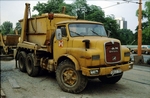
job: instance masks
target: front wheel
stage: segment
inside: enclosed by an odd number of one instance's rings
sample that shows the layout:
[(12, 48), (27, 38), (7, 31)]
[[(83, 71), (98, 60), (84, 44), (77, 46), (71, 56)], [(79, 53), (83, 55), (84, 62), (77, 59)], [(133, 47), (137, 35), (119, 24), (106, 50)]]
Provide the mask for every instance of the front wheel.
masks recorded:
[(113, 84), (114, 84), (120, 80), (123, 74), (122, 72), (121, 74), (119, 74), (115, 76), (109, 77), (111, 76), (103, 76), (99, 77), (99, 80), (104, 83)]
[(82, 75), (83, 74), (79, 71), (76, 71), (75, 68), (74, 63), (69, 60), (64, 60), (66, 61), (62, 61), (58, 66), (56, 70), (56, 78), (61, 89), (64, 91), (72, 93), (78, 93), (82, 91), (83, 91), (86, 86), (88, 81), (86, 77)]

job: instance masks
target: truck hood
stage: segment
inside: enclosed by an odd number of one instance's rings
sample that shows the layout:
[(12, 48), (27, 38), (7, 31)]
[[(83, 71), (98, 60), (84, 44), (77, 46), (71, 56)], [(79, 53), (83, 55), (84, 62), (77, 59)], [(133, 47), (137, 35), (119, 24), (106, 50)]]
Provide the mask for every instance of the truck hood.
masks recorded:
[(103, 45), (107, 42), (113, 42), (111, 43), (116, 42), (120, 43), (120, 41), (116, 39), (112, 38), (104, 37), (96, 37), (92, 36), (94, 37), (77, 37), (74, 39), (72, 41), (73, 45), (72, 43), (73, 46), (71, 47), (78, 48), (84, 48), (85, 46), (85, 42), (82, 41), (87, 40), (91, 41), (89, 43), (89, 49), (92, 48), (101, 48), (105, 46)]
[[(100, 56), (100, 60), (101, 64), (107, 63), (108, 64), (117, 63), (121, 61), (121, 45), (119, 40), (111, 38), (105, 37), (78, 37), (72, 40), (72, 44), (71, 43), (69, 44), (74, 46), (71, 47), (73, 48), (75, 52), (76, 51), (74, 55), (77, 55), (77, 53), (81, 55), (83, 55), (83, 57), (88, 58), (95, 56)], [(86, 43), (90, 45), (87, 48)], [(93, 65), (92, 63), (91, 65)]]

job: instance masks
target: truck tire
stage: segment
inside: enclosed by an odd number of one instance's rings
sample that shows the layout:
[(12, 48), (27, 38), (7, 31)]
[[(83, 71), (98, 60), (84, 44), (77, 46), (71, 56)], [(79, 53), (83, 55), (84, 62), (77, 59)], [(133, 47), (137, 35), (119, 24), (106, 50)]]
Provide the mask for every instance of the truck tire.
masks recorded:
[(26, 53), (24, 51), (20, 51), (22, 52), (19, 52), (18, 56), (18, 60), (19, 70), (22, 72), (26, 72), (26, 61), (25, 63), (26, 59)]
[(104, 83), (113, 84), (114, 84), (120, 80), (123, 74), (123, 73), (120, 74), (112, 77), (104, 76), (99, 77), (99, 80)]
[(39, 73), (39, 67), (34, 65), (36, 64), (36, 61), (34, 59), (34, 54), (30, 53), (27, 55), (26, 62), (26, 69), (29, 76), (34, 77), (38, 75)]
[(64, 91), (71, 93), (79, 93), (84, 90), (84, 89), (86, 86), (88, 81), (86, 77), (82, 75), (83, 74), (79, 71), (76, 71), (75, 68), (74, 63), (69, 60), (65, 60), (60, 63), (59, 64), (56, 70), (56, 78), (61, 89)]

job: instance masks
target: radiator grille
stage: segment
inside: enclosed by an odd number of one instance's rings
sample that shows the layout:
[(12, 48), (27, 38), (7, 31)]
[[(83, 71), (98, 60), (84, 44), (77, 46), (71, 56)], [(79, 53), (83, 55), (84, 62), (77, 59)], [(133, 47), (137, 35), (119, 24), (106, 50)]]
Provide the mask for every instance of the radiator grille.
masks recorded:
[(106, 43), (105, 44), (105, 57), (106, 55), (105, 59), (107, 63), (115, 63), (120, 61), (121, 59), (120, 45), (118, 42), (108, 42)]

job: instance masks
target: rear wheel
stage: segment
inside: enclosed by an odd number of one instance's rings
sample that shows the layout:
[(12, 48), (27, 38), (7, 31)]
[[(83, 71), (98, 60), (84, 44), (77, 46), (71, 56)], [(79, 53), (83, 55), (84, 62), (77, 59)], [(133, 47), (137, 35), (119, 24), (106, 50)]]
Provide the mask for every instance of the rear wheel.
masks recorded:
[(108, 76), (103, 76), (99, 77), (99, 80), (104, 83), (113, 84), (114, 84), (120, 80), (123, 74), (122, 72), (121, 74), (119, 74), (115, 76), (112, 77)]
[(20, 53), (19, 51), (18, 58), (19, 70), (23, 72), (26, 72), (26, 61), (25, 63), (26, 59), (26, 53), (23, 51), (21, 51)]
[(34, 65), (37, 63), (36, 62), (36, 60), (34, 58), (34, 54), (30, 53), (27, 55), (26, 64), (26, 68), (28, 75), (34, 77), (38, 75), (39, 71), (39, 67)]
[(83, 74), (79, 71), (76, 71), (75, 68), (74, 63), (69, 60), (64, 60), (66, 61), (63, 61), (59, 64), (57, 69), (56, 70), (56, 78), (61, 89), (64, 91), (72, 93), (78, 93), (82, 91), (86, 86), (88, 81), (86, 77), (82, 75)]

